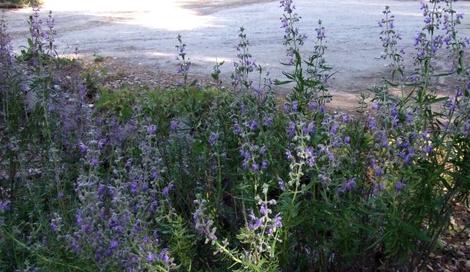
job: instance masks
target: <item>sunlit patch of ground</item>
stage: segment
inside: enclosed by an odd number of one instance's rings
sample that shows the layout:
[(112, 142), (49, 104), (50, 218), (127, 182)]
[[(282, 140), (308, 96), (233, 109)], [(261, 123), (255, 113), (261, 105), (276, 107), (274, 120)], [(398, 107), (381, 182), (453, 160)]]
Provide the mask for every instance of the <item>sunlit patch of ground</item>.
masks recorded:
[(131, 1), (125, 0), (83, 0), (79, 1), (73, 0), (44, 0), (43, 10), (53, 10), (57, 12), (76, 12), (105, 15), (108, 16), (118, 16), (123, 19), (122, 22), (131, 25), (136, 25), (151, 28), (155, 28), (173, 31), (190, 30), (198, 28), (212, 26), (211, 17), (206, 15), (202, 15), (196, 10), (190, 9), (184, 6), (188, 4), (193, 4), (199, 1), (167, 0), (135, 0)]
[(250, 4), (273, 1), (271, 0), (135, 0), (131, 1), (127, 0), (82, 0), (78, 1), (74, 0), (44, 0), (43, 9), (59, 12), (80, 12), (84, 14), (89, 13), (95, 14), (98, 13), (113, 16), (119, 15), (120, 18), (124, 18), (123, 23), (127, 24), (173, 31), (191, 30), (204, 27), (214, 26), (213, 19), (209, 14), (218, 10), (246, 4)]

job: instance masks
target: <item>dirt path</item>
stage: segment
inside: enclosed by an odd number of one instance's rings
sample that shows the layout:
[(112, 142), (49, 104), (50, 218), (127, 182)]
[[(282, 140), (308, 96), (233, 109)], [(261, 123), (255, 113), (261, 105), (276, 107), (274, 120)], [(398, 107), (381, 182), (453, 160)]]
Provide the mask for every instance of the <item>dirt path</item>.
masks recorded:
[[(60, 54), (71, 54), (77, 48), (80, 55), (85, 58), (91, 58), (95, 55), (117, 59), (133, 67), (144, 67), (149, 70), (162, 71), (169, 73), (176, 71), (175, 38), (179, 32), (183, 35), (193, 66), (191, 72), (197, 76), (209, 75), (215, 59), (227, 61), (222, 68), (223, 76), (228, 78), (232, 70), (231, 61), (236, 54), (237, 31), (240, 26), (245, 26), (252, 45), (250, 50), (258, 62), (269, 69), (273, 77), (279, 77), (283, 68), (280, 64), (284, 51), (279, 20), (281, 13), (278, 1), (234, 0), (141, 0), (127, 1), (105, 0), (45, 0), (44, 12), (52, 8), (55, 14), (58, 35), (57, 40)], [(403, 48), (412, 55), (414, 36), (421, 23), (419, 1), (369, 0), (295, 0), (298, 11), (303, 18), (300, 30), (311, 35), (318, 19), (322, 19), (326, 28), (329, 48), (327, 58), (328, 62), (334, 67), (336, 74), (331, 84), (336, 94), (348, 100), (360, 91), (375, 83), (382, 73), (385, 63), (377, 58), (382, 51), (378, 37), (380, 30), (377, 23), (381, 16), (381, 11), (385, 5), (390, 5), (397, 18), (396, 25), (403, 35)], [(25, 44), (27, 34), (27, 26), (25, 22), (30, 12), (29, 8), (15, 11), (7, 11), (6, 16), (14, 38), (13, 42), (16, 49)], [(455, 4), (459, 11), (470, 15), (470, 2), (459, 2)], [(470, 37), (470, 21), (468, 16), (459, 30)], [(312, 44), (307, 43), (306, 50)]]

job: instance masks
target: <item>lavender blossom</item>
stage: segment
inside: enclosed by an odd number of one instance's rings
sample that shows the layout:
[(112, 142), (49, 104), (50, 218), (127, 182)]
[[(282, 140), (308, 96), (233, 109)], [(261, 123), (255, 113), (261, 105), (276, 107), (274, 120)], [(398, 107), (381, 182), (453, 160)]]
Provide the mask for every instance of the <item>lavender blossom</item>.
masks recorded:
[(287, 132), (287, 134), (289, 138), (293, 138), (295, 136), (296, 130), (296, 124), (292, 121), (291, 120), (288, 124), (288, 126), (286, 130)]
[(340, 192), (344, 193), (349, 192), (356, 188), (356, 179), (354, 178), (350, 178), (352, 179), (349, 179), (344, 182), (339, 190)]
[(202, 234), (206, 238), (205, 243), (208, 243), (209, 241), (213, 242), (217, 240), (217, 236), (215, 235), (216, 231), (216, 227), (213, 226), (214, 223), (213, 220), (208, 218), (206, 214), (207, 207), (206, 209), (207, 201), (205, 200), (195, 200), (194, 203), (196, 204), (197, 208), (193, 214), (193, 219), (195, 224), (195, 228), (198, 233)]
[(147, 133), (150, 135), (155, 135), (157, 130), (157, 126), (152, 124), (152, 125), (147, 126)]
[(211, 146), (215, 146), (217, 143), (219, 139), (219, 133), (215, 132), (211, 132), (209, 139), (209, 143)]
[(177, 120), (171, 120), (170, 123), (170, 130), (172, 131), (176, 131), (178, 129), (179, 125), (179, 121)]
[(263, 223), (262, 219), (255, 216), (253, 212), (253, 210), (251, 210), (248, 216), (249, 216), (249, 220), (248, 227), (250, 230), (254, 231), (262, 227)]
[(394, 186), (394, 187), (397, 192), (401, 192), (406, 186), (406, 184), (402, 181), (404, 180), (399, 180), (401, 181), (396, 182)]
[(248, 128), (252, 131), (254, 131), (258, 129), (258, 124), (256, 120), (250, 120), (247, 124)]

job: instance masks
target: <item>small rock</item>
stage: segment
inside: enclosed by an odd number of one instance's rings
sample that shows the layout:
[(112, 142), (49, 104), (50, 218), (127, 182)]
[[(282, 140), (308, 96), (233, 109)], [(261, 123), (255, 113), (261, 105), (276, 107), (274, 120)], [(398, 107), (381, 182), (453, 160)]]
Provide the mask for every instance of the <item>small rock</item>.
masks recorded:
[(465, 253), (459, 250), (458, 252), (457, 250), (457, 255), (460, 257), (465, 257)]

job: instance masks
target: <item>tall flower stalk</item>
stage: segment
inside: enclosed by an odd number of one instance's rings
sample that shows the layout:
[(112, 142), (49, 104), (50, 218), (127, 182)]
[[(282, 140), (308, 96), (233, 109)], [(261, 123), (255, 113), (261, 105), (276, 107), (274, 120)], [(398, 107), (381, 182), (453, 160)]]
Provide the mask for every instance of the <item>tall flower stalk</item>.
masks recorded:
[(178, 69), (177, 73), (183, 76), (183, 80), (184, 86), (187, 86), (188, 80), (188, 75), (192, 64), (188, 58), (187, 56), (186, 49), (186, 44), (183, 42), (182, 37), (179, 33), (177, 36), (177, 42), (178, 42), (176, 46), (177, 51)]

